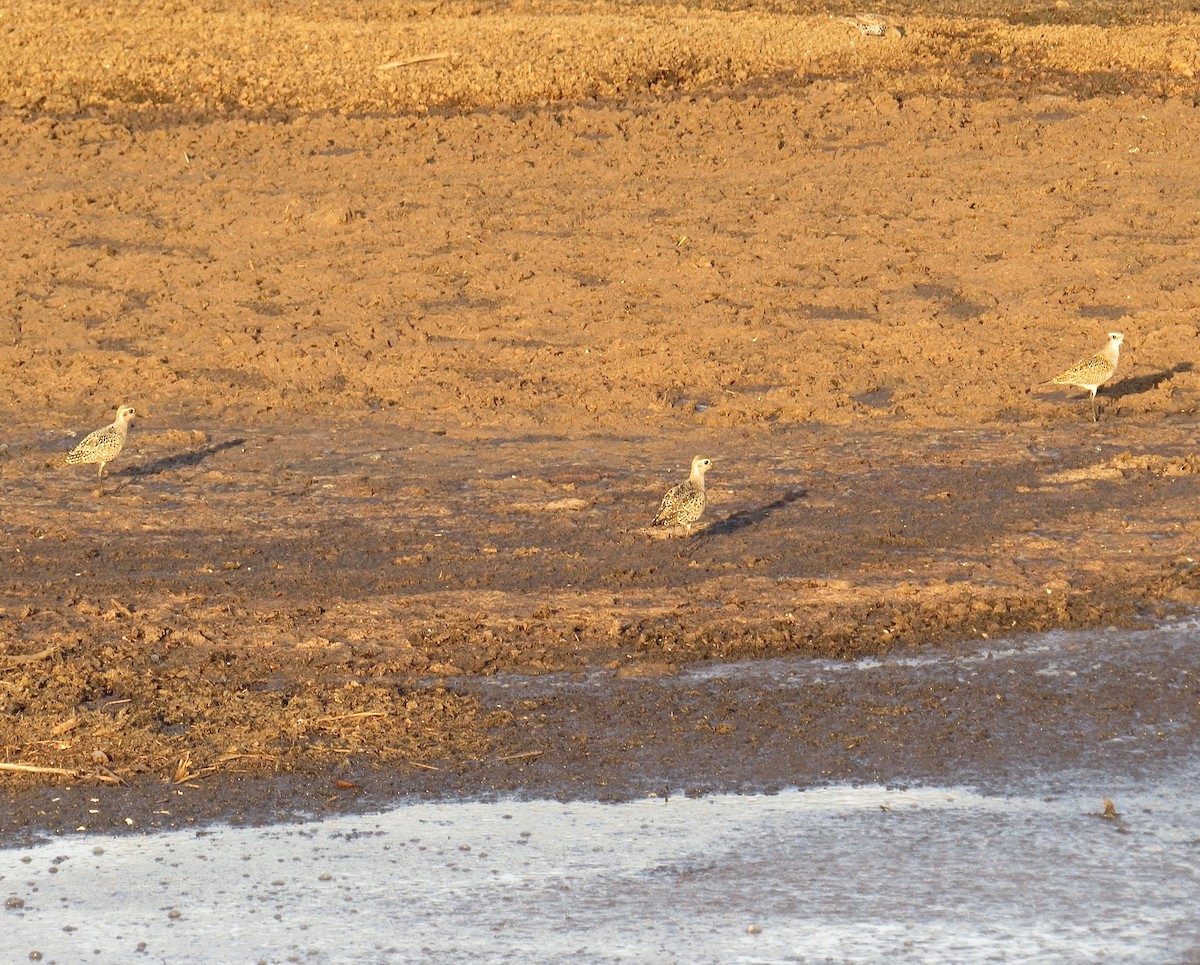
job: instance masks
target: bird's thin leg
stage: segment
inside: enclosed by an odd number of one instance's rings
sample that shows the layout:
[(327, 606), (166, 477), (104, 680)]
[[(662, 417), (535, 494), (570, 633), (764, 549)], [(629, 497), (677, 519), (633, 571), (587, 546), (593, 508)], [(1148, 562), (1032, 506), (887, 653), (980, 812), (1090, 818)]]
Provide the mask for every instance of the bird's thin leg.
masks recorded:
[(1098, 416), (1095, 396), (1094, 392), (1091, 397), (1091, 404), (1092, 408), (1093, 422), (1098, 422)]

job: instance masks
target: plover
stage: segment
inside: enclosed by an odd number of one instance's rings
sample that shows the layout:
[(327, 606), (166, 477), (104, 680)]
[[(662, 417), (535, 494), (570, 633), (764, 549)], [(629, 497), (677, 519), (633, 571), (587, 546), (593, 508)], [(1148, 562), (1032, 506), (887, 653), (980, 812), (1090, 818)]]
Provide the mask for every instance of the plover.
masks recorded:
[(1114, 376), (1117, 368), (1120, 347), (1124, 337), (1121, 332), (1109, 332), (1107, 343), (1100, 351), (1080, 361), (1044, 384), (1068, 385), (1090, 390), (1093, 421), (1098, 420), (1095, 398), (1099, 388)]
[(890, 18), (879, 14), (863, 12), (841, 18), (843, 22), (857, 28), (865, 36), (879, 37), (886, 36), (903, 36), (902, 30), (893, 23)]
[(697, 455), (692, 461), (690, 474), (687, 480), (674, 486), (664, 495), (658, 511), (652, 522), (654, 526), (673, 527), (684, 526), (690, 535), (693, 524), (702, 516), (706, 506), (706, 496), (704, 476), (712, 464), (711, 460)]
[(121, 451), (125, 443), (130, 420), (136, 416), (135, 408), (127, 405), (123, 405), (118, 408), (115, 422), (89, 434), (66, 456), (67, 464), (98, 463), (98, 486), (102, 486), (104, 469)]

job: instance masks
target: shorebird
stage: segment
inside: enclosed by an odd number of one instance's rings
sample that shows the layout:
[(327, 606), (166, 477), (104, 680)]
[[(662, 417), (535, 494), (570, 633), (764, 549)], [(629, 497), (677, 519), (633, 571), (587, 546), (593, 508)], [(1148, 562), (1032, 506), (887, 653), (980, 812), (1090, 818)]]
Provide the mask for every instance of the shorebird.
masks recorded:
[(654, 526), (673, 527), (684, 526), (689, 535), (693, 524), (702, 516), (706, 505), (706, 496), (704, 476), (712, 464), (711, 460), (697, 455), (692, 461), (690, 474), (687, 480), (674, 486), (664, 495), (657, 513), (652, 522)]
[(1121, 332), (1109, 332), (1105, 346), (1096, 353), (1081, 360), (1071, 367), (1043, 384), (1069, 385), (1090, 390), (1093, 421), (1098, 421), (1095, 399), (1098, 389), (1115, 375), (1117, 367), (1120, 347), (1124, 337)]
[(857, 28), (865, 36), (879, 37), (886, 36), (903, 36), (902, 31), (888, 17), (873, 13), (863, 12), (841, 18), (843, 22)]
[(135, 408), (124, 404), (118, 408), (115, 422), (89, 434), (66, 456), (67, 464), (98, 463), (98, 492), (102, 485), (103, 476), (106, 465), (120, 453), (125, 443), (130, 420), (136, 416)]

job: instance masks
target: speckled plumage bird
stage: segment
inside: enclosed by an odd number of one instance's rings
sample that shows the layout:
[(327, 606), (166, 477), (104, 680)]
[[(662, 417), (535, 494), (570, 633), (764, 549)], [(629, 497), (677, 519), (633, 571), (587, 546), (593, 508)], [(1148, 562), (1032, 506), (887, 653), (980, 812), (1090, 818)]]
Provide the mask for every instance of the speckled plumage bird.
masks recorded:
[(1114, 376), (1117, 368), (1120, 347), (1124, 337), (1122, 333), (1110, 331), (1106, 345), (1098, 352), (1081, 360), (1070, 368), (1049, 380), (1046, 384), (1068, 385), (1090, 390), (1093, 421), (1098, 420), (1095, 398), (1099, 388)]
[(125, 443), (130, 421), (136, 414), (135, 409), (127, 404), (118, 408), (115, 422), (89, 434), (66, 456), (67, 464), (98, 463), (98, 485), (102, 485), (102, 481), (105, 468), (121, 451)]
[(843, 22), (857, 28), (865, 36), (879, 37), (888, 36), (901, 36), (902, 32), (889, 18), (879, 14), (862, 12), (851, 16), (842, 17)]
[(712, 464), (710, 459), (698, 456), (692, 460), (690, 476), (687, 480), (672, 487), (664, 496), (652, 524), (656, 526), (671, 527), (684, 526), (689, 535), (693, 524), (702, 516), (706, 506), (706, 496), (704, 476)]

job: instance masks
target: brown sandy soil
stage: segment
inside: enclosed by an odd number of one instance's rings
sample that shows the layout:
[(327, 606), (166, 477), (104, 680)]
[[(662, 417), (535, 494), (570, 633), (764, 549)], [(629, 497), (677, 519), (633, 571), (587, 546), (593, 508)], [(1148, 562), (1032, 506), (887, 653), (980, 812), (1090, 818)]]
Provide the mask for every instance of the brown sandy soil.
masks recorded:
[[(851, 8), (575, 5), (400, 5), (222, 4), (143, 7), (22, 3), (0, 8), (0, 222), (6, 237), (0, 297), (0, 762), (50, 770), (4, 773), (16, 824), (53, 821), (65, 785), (132, 782), (150, 812), (170, 782), (220, 788), (208, 811), (280, 800), (327, 801), (338, 773), (397, 789), (557, 788), (606, 765), (579, 745), (631, 726), (589, 703), (535, 726), (538, 702), (483, 699), (468, 677), (603, 670), (615, 680), (669, 675), (687, 661), (787, 655), (847, 657), (1065, 626), (1129, 625), (1196, 605), (1198, 335), (1200, 17), (1145, 3), (896, 9), (896, 35), (867, 39), (839, 18)], [(715, 459), (706, 528), (688, 540), (643, 531), (661, 493), (699, 452)], [(1120, 370), (1093, 425), (1084, 393), (1031, 388), (1095, 348), (1113, 328), (1127, 335)], [(98, 499), (91, 467), (61, 467), (62, 454), (125, 401), (143, 412)], [(856, 755), (890, 754), (897, 724), (862, 693), (806, 709), (810, 749), (843, 747), (820, 723), (858, 701)], [(936, 701), (902, 724), (931, 737)], [(691, 747), (709, 737), (663, 729), (661, 740)], [(446, 54), (382, 71), (381, 63)]]

